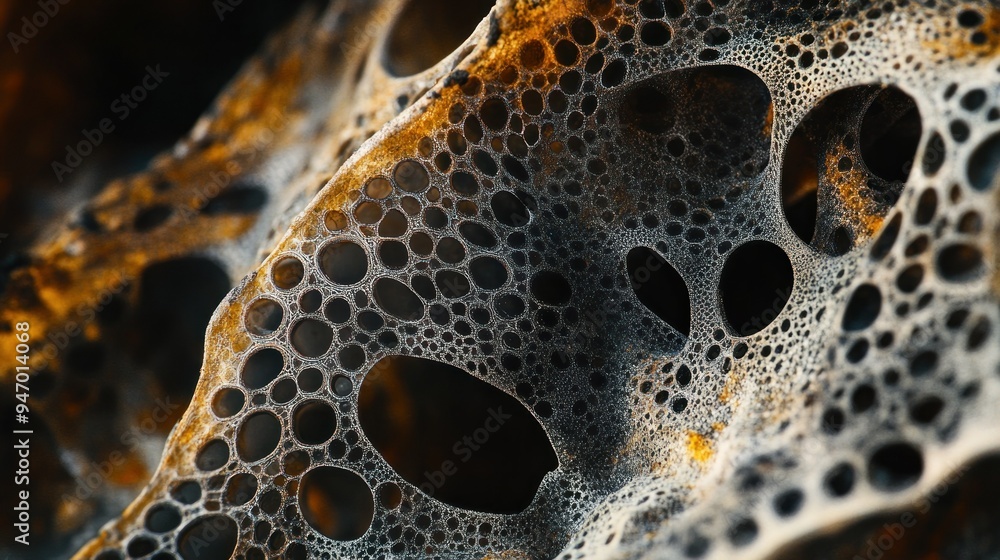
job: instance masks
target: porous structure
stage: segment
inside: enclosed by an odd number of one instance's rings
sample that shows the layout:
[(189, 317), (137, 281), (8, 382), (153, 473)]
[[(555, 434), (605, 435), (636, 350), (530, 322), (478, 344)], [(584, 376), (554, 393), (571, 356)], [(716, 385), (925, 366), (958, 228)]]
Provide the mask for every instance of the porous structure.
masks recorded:
[[(319, 558), (953, 558), (1000, 558), (995, 481), (1000, 363), (997, 251), (1000, 142), (1000, 8), (993, 4), (937, 1), (627, 0), (485, 2), (335, 2), (303, 31), (284, 37), (312, 61), (323, 48), (338, 64), (310, 67), (301, 80), (265, 73), (265, 85), (292, 93), (243, 103), (234, 84), (232, 102), (249, 118), (302, 105), (365, 107), (377, 134), (352, 133), (360, 147), (340, 166), (334, 141), (343, 119), (291, 118), (282, 130), (297, 158), (268, 146), (270, 197), (247, 234), (231, 232), (222, 260), (252, 270), (216, 309), (208, 328), (201, 374), (191, 405), (171, 433), (158, 468), (138, 498), (76, 555), (78, 559)], [(109, 190), (98, 200), (126, 199), (132, 213), (109, 212), (106, 221), (134, 218), (155, 236), (184, 198), (141, 180)], [(68, 229), (49, 250), (109, 257), (107, 237)], [(300, 171), (277, 172), (289, 163), (335, 174), (314, 197)], [(205, 126), (223, 143), (238, 133), (237, 119), (207, 118)], [(192, 146), (173, 155), (175, 165), (195, 165), (209, 156)], [(133, 233), (121, 233), (125, 253), (148, 256)], [(473, 21), (471, 36), (441, 20)], [(211, 215), (200, 219), (241, 228), (239, 220)], [(184, 237), (154, 245), (178, 253)], [(457, 427), (448, 414), (475, 419)]]

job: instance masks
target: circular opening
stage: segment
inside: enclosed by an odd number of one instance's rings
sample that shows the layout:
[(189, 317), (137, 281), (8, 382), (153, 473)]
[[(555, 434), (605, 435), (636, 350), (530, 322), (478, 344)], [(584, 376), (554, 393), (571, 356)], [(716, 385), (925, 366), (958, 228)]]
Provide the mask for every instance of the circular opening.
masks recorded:
[(268, 456), (275, 450), (279, 442), (281, 433), (281, 425), (277, 418), (269, 412), (258, 412), (245, 419), (236, 434), (236, 446), (239, 457), (248, 462), (255, 462)]
[(924, 465), (923, 458), (920, 450), (911, 444), (904, 442), (894, 442), (882, 446), (875, 451), (869, 461), (869, 479), (873, 486), (884, 491), (897, 491), (909, 487), (918, 481), (922, 474)]
[(322, 444), (331, 438), (336, 428), (337, 416), (332, 407), (322, 401), (312, 400), (303, 403), (296, 409), (293, 418), (293, 432), (296, 438), (303, 443), (309, 445)]
[(277, 260), (272, 267), (272, 280), (277, 288), (284, 289), (291, 289), (297, 286), (301, 282), (304, 277), (304, 267), (301, 261), (297, 257), (291, 256), (286, 256)]
[(370, 488), (360, 476), (348, 470), (327, 466), (312, 469), (303, 476), (299, 492), (299, 503), (306, 522), (315, 530), (333, 540), (346, 541), (358, 539), (366, 533), (374, 518), (374, 498)]

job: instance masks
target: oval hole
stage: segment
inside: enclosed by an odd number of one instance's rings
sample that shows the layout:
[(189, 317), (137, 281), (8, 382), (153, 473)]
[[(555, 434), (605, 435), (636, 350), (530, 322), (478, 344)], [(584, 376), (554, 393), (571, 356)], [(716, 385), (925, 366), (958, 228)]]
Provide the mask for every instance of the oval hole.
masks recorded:
[(419, 488), (424, 494), (456, 507), (494, 513), (515, 513), (523, 510), (531, 503), (545, 473), (558, 467), (555, 453), (542, 427), (522, 404), (509, 395), (455, 367), (423, 358), (391, 356), (378, 361), (364, 380), (359, 393), (359, 419), (366, 436), (401, 477)]
[(631, 285), (639, 300), (654, 313), (678, 331), (687, 336), (690, 330), (691, 312), (689, 293), (686, 284), (680, 274), (656, 252), (646, 247), (638, 247), (631, 250), (626, 257), (626, 264)]
[(793, 268), (785, 252), (774, 244), (764, 241), (752, 241), (737, 248), (728, 258), (723, 268), (720, 284), (720, 291), (725, 315), (731, 328), (740, 336), (749, 336), (762, 330), (774, 320), (784, 307), (790, 297), (794, 279)]
[(355, 540), (363, 536), (371, 525), (374, 514), (374, 499), (371, 489), (359, 475), (347, 470), (329, 466), (322, 466), (309, 471), (303, 476), (299, 491), (299, 501), (303, 516), (311, 527), (328, 538), (341, 541)]

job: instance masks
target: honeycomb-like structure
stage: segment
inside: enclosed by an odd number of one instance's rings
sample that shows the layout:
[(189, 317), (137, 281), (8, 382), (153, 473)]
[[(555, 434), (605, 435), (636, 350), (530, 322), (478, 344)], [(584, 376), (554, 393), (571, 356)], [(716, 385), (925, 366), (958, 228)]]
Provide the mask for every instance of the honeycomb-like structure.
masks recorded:
[[(293, 219), (355, 149), (454, 67), (457, 57), (444, 52), (417, 76), (398, 79), (374, 58), (373, 49), (394, 5), (371, 6), (362, 2), (341, 2), (322, 10), (310, 5), (266, 44), (259, 55), (248, 62), (187, 137), (153, 161), (147, 171), (112, 181), (90, 200), (49, 224), (28, 224), (45, 232), (30, 249), (3, 255), (0, 266), (0, 331), (13, 338), (13, 325), (24, 321), (31, 325), (31, 417), (35, 438), (32, 532), (38, 544), (32, 553), (64, 557), (80, 546), (79, 534), (93, 535), (106, 520), (118, 515), (147, 483), (161, 457), (165, 437), (187, 407), (199, 375), (206, 326), (212, 312), (232, 286), (261, 262)], [(2, 344), (0, 348), (3, 417), (14, 418), (16, 345)], [(40, 190), (33, 194), (39, 207), (60, 203)], [(0, 489), (4, 504), (15, 499), (15, 486)], [(3, 251), (16, 248), (16, 238), (1, 239)], [(11, 525), (0, 530), (5, 542), (14, 542)], [(65, 189), (87, 190), (87, 178)], [(4, 543), (0, 556), (21, 553)], [(465, 28), (474, 28), (486, 10)], [(39, 39), (57, 37), (58, 29)]]
[[(370, 11), (387, 14), (369, 60), (405, 83), (426, 82), (428, 91), (359, 148), (291, 224), (264, 262), (227, 295), (209, 323), (203, 369), (191, 406), (171, 434), (160, 467), (140, 497), (77, 554), (79, 558), (598, 558), (853, 558), (874, 545), (885, 558), (992, 558), (1000, 554), (991, 495), (999, 386), (996, 169), (1000, 166), (1000, 9), (989, 3), (918, 2), (599, 0), (557, 2), (501, 0), (451, 57), (454, 69), (420, 74), (428, 63), (410, 49), (428, 20), (459, 16), (446, 2), (372, 3)], [(445, 434), (443, 450), (415, 444)], [(506, 445), (509, 457), (490, 455), (491, 445)]]

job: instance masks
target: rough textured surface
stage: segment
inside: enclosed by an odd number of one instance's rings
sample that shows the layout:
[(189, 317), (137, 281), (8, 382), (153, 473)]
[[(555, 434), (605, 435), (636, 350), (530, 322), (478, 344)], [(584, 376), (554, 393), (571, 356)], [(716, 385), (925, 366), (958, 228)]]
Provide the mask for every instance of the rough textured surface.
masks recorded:
[[(171, 434), (160, 467), (140, 497), (78, 554), (78, 558), (175, 557), (263, 557), (853, 558), (874, 545), (888, 557), (991, 558), (1000, 554), (991, 526), (997, 506), (976, 489), (992, 485), (1000, 379), (996, 261), (1000, 14), (995, 6), (933, 2), (542, 2), (501, 0), (452, 57), (423, 74), (387, 77), (429, 66), (390, 46), (418, 35), (426, 20), (400, 2), (370, 4), (371, 42), (357, 51), (374, 84), (360, 106), (380, 107), (373, 129), (394, 115), (385, 99), (420, 97), (359, 148), (273, 244), (265, 233), (312, 195), (303, 173), (268, 173), (274, 218), (246, 226), (213, 218), (214, 228), (233, 227), (222, 262), (249, 264), (260, 247), (271, 253), (216, 309), (207, 334), (204, 362), (192, 405)], [(421, 421), (426, 410), (456, 410), (465, 404), (482, 427), (504, 405), (519, 427), (491, 429), (541, 443), (505, 473), (534, 469), (498, 496), (444, 493), (450, 483), (442, 458), (460, 447), (445, 437), (444, 454), (418, 458), (385, 427)], [(332, 128), (286, 133), (302, 160), (268, 149), (276, 165), (308, 161), (328, 173), (337, 167)], [(321, 103), (331, 103), (329, 91), (278, 75), (261, 83)], [(266, 98), (240, 107), (256, 119), (291, 102)], [(354, 5), (336, 2), (322, 19), (334, 30)], [(451, 403), (447, 390), (468, 379), (482, 380)], [(136, 186), (102, 194), (111, 202), (151, 187)], [(304, 51), (329, 35), (296, 33)], [(208, 156), (180, 152), (176, 165), (196, 165)], [(300, 68), (311, 80), (320, 69), (350, 77), (341, 67)], [(229, 120), (218, 119), (219, 135), (240, 137)], [(70, 231), (50, 250), (71, 251)], [(414, 430), (411, 437), (434, 442), (433, 430)], [(484, 488), (505, 476), (483, 470)], [(99, 258), (103, 249), (79, 250), (81, 258)], [(459, 15), (432, 1), (443, 18)], [(383, 405), (398, 393), (408, 405)]]

